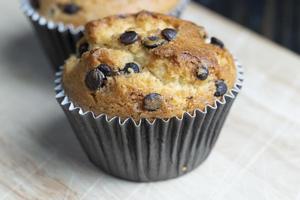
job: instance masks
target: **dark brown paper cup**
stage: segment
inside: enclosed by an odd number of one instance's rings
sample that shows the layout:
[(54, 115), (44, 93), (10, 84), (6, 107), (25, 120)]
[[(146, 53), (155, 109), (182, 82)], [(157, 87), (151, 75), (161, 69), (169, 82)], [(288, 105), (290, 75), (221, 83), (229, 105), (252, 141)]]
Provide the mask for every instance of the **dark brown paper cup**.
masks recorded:
[[(84, 27), (80, 27), (76, 28), (71, 25), (66, 25), (62, 23), (56, 23), (49, 21), (38, 13), (32, 6), (29, 0), (21, 0), (21, 8), (31, 23), (39, 39), (42, 46), (52, 65), (54, 70), (57, 71), (59, 66), (63, 65), (65, 60), (72, 54), (76, 53), (76, 44), (78, 40), (82, 37), (83, 33)], [(190, 0), (181, 0), (176, 9), (169, 14), (179, 17), (184, 8)]]
[(114, 176), (124, 179), (140, 182), (145, 182), (165, 180), (177, 177), (185, 174), (191, 171), (201, 164), (209, 155), (215, 144), (232, 104), (236, 98), (242, 86), (243, 78), (242, 66), (237, 63), (237, 68), (238, 76), (234, 88), (225, 95), (222, 100), (217, 100), (213, 106), (209, 106), (203, 111), (195, 110), (193, 114), (186, 113), (180, 118), (174, 117), (167, 120), (161, 119), (157, 119), (151, 122), (146, 119), (142, 119), (137, 123), (133, 119), (129, 118), (123, 121), (118, 117), (110, 118), (104, 114), (96, 116), (91, 112), (85, 112), (80, 108), (75, 106), (65, 94), (62, 84), (62, 70), (56, 74), (55, 84), (56, 98), (69, 120), (73, 129), (83, 148), (91, 161), (102, 170)]

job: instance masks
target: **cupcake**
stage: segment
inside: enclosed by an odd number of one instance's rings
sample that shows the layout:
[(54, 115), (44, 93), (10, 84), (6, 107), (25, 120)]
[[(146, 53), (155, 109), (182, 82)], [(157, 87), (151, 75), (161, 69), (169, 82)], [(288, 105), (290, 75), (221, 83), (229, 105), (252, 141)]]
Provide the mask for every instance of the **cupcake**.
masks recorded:
[(167, 0), (169, 1), (161, 0), (125, 0), (121, 1), (117, 0), (73, 0), (75, 1), (67, 0), (22, 0), (22, 9), (31, 22), (38, 35), (39, 38), (55, 70), (64, 63), (64, 60), (68, 58), (71, 54), (75, 52), (75, 45), (79, 38), (81, 38), (83, 28), (86, 22), (112, 15), (137, 12), (144, 9), (157, 12), (179, 16), (184, 7), (189, 0)]
[(135, 181), (158, 181), (177, 177), (191, 171), (202, 163), (210, 153), (216, 141), (231, 106), (241, 87), (242, 77), (241, 66), (237, 64), (221, 40), (214, 37), (208, 39), (204, 28), (193, 23), (165, 15), (143, 11), (135, 14), (108, 17), (87, 23), (84, 36), (79, 42), (77, 54), (69, 58), (63, 68), (57, 74), (56, 84), (57, 100), (65, 112), (78, 138), (91, 161), (105, 172), (124, 179)]

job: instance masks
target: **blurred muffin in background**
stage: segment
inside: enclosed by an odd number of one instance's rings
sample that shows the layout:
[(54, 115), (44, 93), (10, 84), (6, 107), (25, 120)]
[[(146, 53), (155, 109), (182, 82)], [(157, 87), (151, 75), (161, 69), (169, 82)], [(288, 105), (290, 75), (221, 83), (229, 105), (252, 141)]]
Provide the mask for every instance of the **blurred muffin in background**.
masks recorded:
[(54, 69), (57, 70), (59, 66), (63, 64), (65, 59), (75, 52), (75, 46), (77, 41), (81, 38), (85, 23), (88, 21), (111, 15), (131, 13), (146, 10), (177, 16), (179, 16), (185, 6), (190, 0), (110, 0), (22, 0), (22, 8), (27, 17), (29, 18), (38, 35), (44, 50), (49, 58)]
[(177, 6), (181, 3), (181, 0), (120, 0), (76, 0), (72, 1), (68, 0), (35, 0), (36, 4), (36, 8), (40, 14), (49, 20), (56, 22), (61, 22), (65, 24), (71, 24), (75, 26), (80, 26), (91, 20), (98, 19), (111, 15), (126, 13), (133, 13), (142, 10), (147, 10), (162, 13), (169, 14), (176, 10)]

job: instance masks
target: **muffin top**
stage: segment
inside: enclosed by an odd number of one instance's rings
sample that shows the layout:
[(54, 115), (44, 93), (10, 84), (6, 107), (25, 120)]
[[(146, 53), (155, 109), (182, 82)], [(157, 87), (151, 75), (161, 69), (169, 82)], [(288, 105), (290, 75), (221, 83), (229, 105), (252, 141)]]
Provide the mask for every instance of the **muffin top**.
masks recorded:
[(65, 24), (72, 24), (75, 26), (80, 26), (91, 20), (102, 18), (107, 16), (114, 15), (122, 13), (132, 13), (140, 11), (146, 9), (151, 11), (169, 14), (170, 12), (174, 11), (178, 3), (180, 3), (180, 0), (116, 0), (31, 0), (33, 5), (39, 12), (43, 16), (52, 21), (57, 22), (61, 22)]
[(204, 110), (207, 105), (213, 105), (217, 99), (221, 99), (223, 95), (233, 88), (236, 80), (236, 69), (232, 55), (226, 50), (223, 43), (216, 38), (207, 39), (204, 28), (187, 21), (160, 14), (143, 11), (136, 14), (113, 16), (90, 22), (86, 25), (85, 37), (78, 43), (78, 55), (68, 59), (64, 67), (63, 80), (63, 86), (66, 94), (76, 106), (80, 107), (85, 111), (93, 111), (96, 115), (106, 114), (110, 117), (118, 116), (124, 119), (130, 117), (136, 120), (143, 118), (147, 119), (181, 117), (184, 112), (192, 113), (196, 109)]

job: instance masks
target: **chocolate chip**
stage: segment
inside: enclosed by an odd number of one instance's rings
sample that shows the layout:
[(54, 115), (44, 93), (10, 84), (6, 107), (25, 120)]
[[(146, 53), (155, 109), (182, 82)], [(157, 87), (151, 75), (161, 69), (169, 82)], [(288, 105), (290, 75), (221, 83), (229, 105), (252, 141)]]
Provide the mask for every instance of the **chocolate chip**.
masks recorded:
[(51, 9), (50, 7), (49, 14), (52, 18), (54, 16), (56, 12), (55, 8), (52, 7)]
[(40, 1), (38, 0), (31, 0), (30, 2), (32, 7), (35, 9), (39, 9), (40, 7)]
[(175, 29), (168, 28), (164, 29), (161, 33), (162, 35), (166, 40), (170, 41), (176, 38), (177, 32)]
[(221, 48), (224, 48), (224, 43), (222, 41), (215, 37), (212, 37), (211, 40), (211, 44), (218, 46)]
[(160, 37), (155, 36), (151, 36), (146, 38), (143, 40), (143, 45), (148, 48), (151, 49), (158, 47), (166, 43), (166, 40), (160, 38)]
[(81, 57), (83, 53), (87, 52), (89, 49), (89, 44), (87, 43), (84, 43), (80, 44), (80, 45), (78, 49), (78, 53), (79, 57)]
[(135, 64), (137, 63), (130, 62), (132, 63), (127, 63), (124, 68), (124, 70), (123, 68), (124, 72), (128, 74), (133, 73), (139, 73), (140, 71), (139, 65)]
[(63, 12), (70, 15), (75, 14), (80, 10), (80, 7), (74, 3), (67, 3), (69, 4), (64, 4), (62, 7)]
[(104, 84), (105, 77), (103, 73), (97, 68), (93, 70), (91, 70), (91, 71), (87, 73), (85, 81), (86, 86), (91, 90), (94, 91), (101, 88)]
[(148, 94), (148, 95), (144, 97), (144, 109), (145, 109), (149, 111), (155, 111), (161, 108), (162, 103), (163, 99), (161, 95), (157, 93), (152, 93)]
[(109, 65), (105, 64), (100, 64), (97, 68), (106, 76), (113, 76), (113, 71)]
[(121, 43), (125, 45), (129, 45), (135, 43), (138, 39), (138, 34), (134, 31), (127, 31), (123, 33), (120, 37), (120, 39), (119, 37)]
[(208, 78), (209, 72), (208, 68), (204, 65), (201, 64), (198, 68), (197, 71), (196, 75), (199, 80), (206, 80)]
[(217, 97), (223, 96), (225, 93), (226, 95), (226, 93), (228, 89), (226, 84), (223, 80), (219, 80), (215, 82), (216, 90), (215, 94), (213, 94)]

